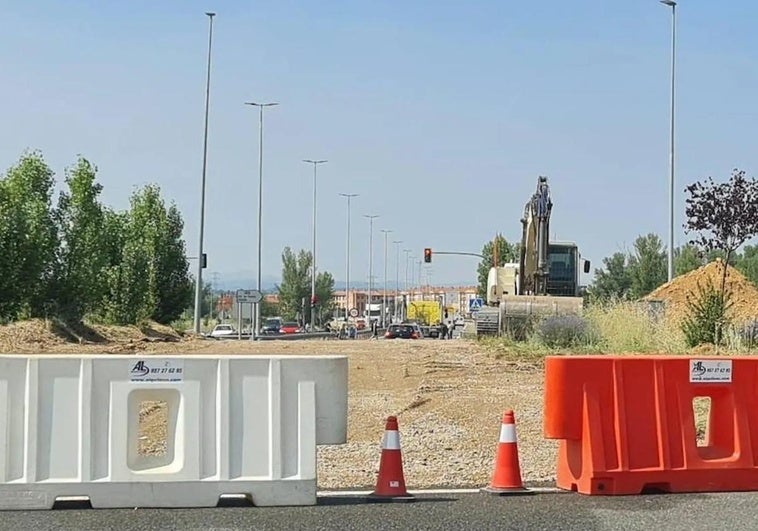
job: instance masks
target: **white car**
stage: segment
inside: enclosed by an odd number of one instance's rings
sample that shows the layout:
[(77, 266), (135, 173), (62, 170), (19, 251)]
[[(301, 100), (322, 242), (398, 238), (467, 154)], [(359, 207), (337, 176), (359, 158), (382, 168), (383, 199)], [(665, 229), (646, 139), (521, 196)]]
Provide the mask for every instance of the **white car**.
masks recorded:
[(237, 335), (237, 333), (233, 326), (228, 324), (217, 324), (214, 328), (209, 335), (210, 337), (217, 338), (232, 337)]

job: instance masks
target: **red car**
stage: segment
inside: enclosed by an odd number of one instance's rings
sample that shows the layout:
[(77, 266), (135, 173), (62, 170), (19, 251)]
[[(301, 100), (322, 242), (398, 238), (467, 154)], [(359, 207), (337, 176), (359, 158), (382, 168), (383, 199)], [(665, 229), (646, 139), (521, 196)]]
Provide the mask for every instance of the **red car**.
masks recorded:
[(281, 325), (280, 330), (280, 334), (289, 334), (300, 333), (301, 329), (297, 322), (286, 322)]

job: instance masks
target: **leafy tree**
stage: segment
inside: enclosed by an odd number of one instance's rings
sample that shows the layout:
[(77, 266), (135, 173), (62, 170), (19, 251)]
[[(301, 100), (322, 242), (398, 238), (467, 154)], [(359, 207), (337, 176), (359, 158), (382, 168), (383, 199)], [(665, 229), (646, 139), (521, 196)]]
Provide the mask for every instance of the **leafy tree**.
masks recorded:
[(192, 286), (188, 274), (188, 263), (181, 235), (183, 223), (177, 209), (173, 206), (167, 210), (157, 186), (149, 185), (132, 194), (130, 212), (120, 218), (122, 235), (120, 260), (109, 268), (109, 294), (106, 313), (108, 320), (121, 324), (135, 323), (148, 318), (163, 323), (169, 323), (181, 315), (182, 311), (190, 302), (192, 295)]
[(189, 275), (189, 265), (186, 253), (186, 247), (182, 235), (184, 225), (181, 215), (175, 205), (171, 205), (163, 220), (163, 229), (158, 236), (155, 265), (156, 273), (156, 305), (152, 318), (159, 323), (168, 324), (180, 316), (183, 308), (192, 300), (193, 291)]
[(333, 314), (335, 308), (334, 293), (334, 279), (331, 273), (325, 271), (317, 274), (315, 290), (317, 298), (316, 313), (319, 324), (323, 323), (324, 316), (327, 316), (327, 318)]
[(758, 182), (753, 178), (747, 178), (744, 171), (735, 169), (727, 182), (716, 184), (710, 176), (706, 182), (696, 182), (684, 188), (688, 195), (685, 211), (687, 218), (685, 226), (686, 233), (694, 232), (698, 235), (694, 241), (707, 251), (718, 250), (724, 253), (724, 266), (720, 291), (724, 293), (727, 270), (736, 251), (747, 241), (758, 234)]
[(597, 300), (605, 300), (617, 298), (622, 299), (629, 298), (632, 285), (632, 277), (629, 270), (627, 262), (627, 255), (621, 252), (616, 252), (610, 257), (603, 258), (604, 269), (595, 269), (595, 279), (588, 291), (591, 298)]
[(263, 318), (276, 316), (280, 314), (279, 304), (274, 303), (269, 301), (264, 297), (262, 301), (259, 304), (260, 311)]
[(66, 319), (79, 320), (87, 313), (96, 310), (107, 292), (107, 281), (105, 272), (110, 263), (107, 251), (107, 240), (104, 236), (105, 222), (105, 214), (98, 198), (103, 186), (95, 182), (96, 168), (83, 158), (79, 158), (74, 168), (67, 171), (66, 181), (70, 192), (62, 192), (59, 199), (57, 214), (61, 244), (59, 250), (56, 297), (58, 313)]
[(645, 296), (667, 281), (667, 255), (664, 250), (662, 240), (656, 235), (651, 233), (644, 236), (640, 236), (635, 240), (634, 247), (635, 252), (629, 258), (628, 268), (631, 280), (630, 295), (634, 300)]
[(695, 270), (704, 265), (704, 260), (701, 251), (694, 245), (689, 243), (681, 247), (675, 249), (675, 260), (674, 258), (675, 275), (679, 276)]
[[(295, 319), (299, 316), (304, 318), (303, 311), (303, 300), (308, 300), (310, 296), (310, 269), (312, 261), (312, 255), (304, 250), (300, 250), (297, 256), (290, 247), (285, 247), (282, 254), (282, 282), (277, 287), (280, 304), (280, 310), (283, 318), (289, 320)], [(310, 306), (306, 302), (306, 307)]]
[[(588, 291), (591, 300), (626, 299), (633, 299), (644, 296), (663, 284), (667, 278), (667, 257), (660, 238), (652, 233), (645, 236), (639, 236), (635, 241), (635, 253), (617, 252), (603, 259), (604, 268), (595, 270), (595, 279)], [(677, 275), (686, 273), (703, 265), (701, 254), (697, 247), (691, 244), (675, 249), (674, 267)]]
[(54, 181), (53, 173), (37, 151), (23, 155), (16, 166), (9, 169), (5, 177), (0, 183), (0, 278), (0, 318), (11, 319), (24, 315), (32, 317), (44, 315), (48, 309), (54, 276), (57, 244), (57, 232), (52, 212), (51, 203)]
[[(277, 287), (279, 298), (279, 306), (282, 317), (289, 320), (298, 319), (305, 323), (310, 322), (311, 272), (312, 256), (310, 252), (301, 249), (297, 255), (289, 247), (285, 247), (282, 256), (282, 282)], [(329, 313), (333, 310), (334, 298), (334, 280), (330, 272), (321, 272), (316, 275), (316, 290), (317, 304), (315, 308), (316, 317)]]
[(754, 246), (746, 245), (743, 249), (743, 253), (735, 259), (735, 267), (750, 280), (754, 284), (758, 286), (758, 246)]
[(510, 244), (502, 235), (498, 233), (493, 241), (488, 242), (483, 246), (481, 254), (484, 256), (477, 268), (478, 280), (478, 288), (477, 292), (479, 297), (486, 297), (488, 276), (491, 268), (495, 263), (495, 242), (497, 245), (497, 265), (501, 266), (507, 263), (511, 263), (518, 260), (518, 252), (517, 245)]

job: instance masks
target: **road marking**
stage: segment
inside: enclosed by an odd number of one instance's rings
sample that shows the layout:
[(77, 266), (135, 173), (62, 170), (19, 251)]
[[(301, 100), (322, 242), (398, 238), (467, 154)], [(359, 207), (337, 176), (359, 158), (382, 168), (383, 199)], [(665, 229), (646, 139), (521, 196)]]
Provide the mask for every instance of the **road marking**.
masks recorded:
[[(467, 489), (463, 488), (457, 489), (437, 489), (415, 490), (409, 489), (408, 493), (416, 495), (460, 494), (470, 494), (479, 493), (481, 489)], [(318, 491), (316, 495), (324, 497), (355, 496), (367, 496), (374, 491), (366, 490), (344, 491), (328, 491)], [(552, 493), (569, 492), (555, 487), (527, 487), (527, 490), (537, 493)]]

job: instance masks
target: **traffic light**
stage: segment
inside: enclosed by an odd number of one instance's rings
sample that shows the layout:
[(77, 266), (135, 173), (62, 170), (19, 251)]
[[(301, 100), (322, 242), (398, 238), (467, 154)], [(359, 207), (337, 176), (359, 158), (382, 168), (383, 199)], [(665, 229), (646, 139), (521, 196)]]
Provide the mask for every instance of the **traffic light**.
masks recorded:
[(432, 259), (432, 249), (430, 248), (425, 248), (424, 253), (424, 259), (425, 263), (431, 263)]

